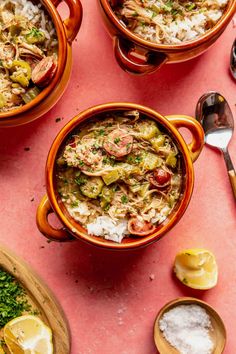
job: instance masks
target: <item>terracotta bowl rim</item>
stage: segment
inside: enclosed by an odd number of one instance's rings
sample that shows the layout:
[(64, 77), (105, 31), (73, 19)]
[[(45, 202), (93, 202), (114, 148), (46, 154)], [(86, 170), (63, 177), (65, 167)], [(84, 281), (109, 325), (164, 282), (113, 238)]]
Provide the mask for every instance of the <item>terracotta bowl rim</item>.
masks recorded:
[[(168, 231), (181, 219), (190, 201), (194, 184), (194, 178), (193, 163), (190, 156), (188, 148), (182, 136), (174, 125), (158, 112), (145, 106), (134, 103), (124, 102), (111, 102), (94, 106), (93, 106), (81, 112), (72, 119), (59, 131), (50, 148), (47, 159), (45, 172), (46, 180), (46, 188), (48, 197), (53, 210), (66, 229), (76, 238), (97, 246), (108, 249), (121, 249), (125, 250), (141, 247), (154, 242), (161, 238)], [(94, 237), (87, 234), (84, 228), (83, 228), (71, 218), (66, 217), (59, 205), (54, 187), (54, 178), (56, 157), (60, 148), (69, 134), (84, 121), (89, 120), (96, 115), (110, 111), (127, 110), (137, 109), (146, 115), (160, 122), (166, 129), (170, 131), (176, 141), (181, 148), (181, 152), (183, 157), (186, 172), (185, 175), (185, 186), (183, 195), (176, 210), (168, 221), (163, 223), (161, 227), (151, 235), (142, 238), (138, 238), (129, 243), (117, 243), (98, 237)]]
[(213, 28), (208, 31), (203, 35), (193, 40), (189, 41), (179, 44), (156, 44), (149, 41), (145, 40), (138, 36), (134, 34), (134, 33), (123, 26), (118, 19), (109, 3), (109, 0), (99, 0), (104, 11), (118, 31), (119, 31), (124, 35), (124, 39), (130, 40), (138, 44), (151, 50), (151, 49), (155, 51), (159, 50), (161, 52), (170, 52), (186, 51), (193, 48), (203, 44), (219, 33), (229, 22), (233, 16), (236, 10), (236, 0), (229, 0), (228, 6), (223, 15)]
[(43, 89), (40, 93), (35, 99), (28, 103), (13, 110), (8, 111), (0, 113), (0, 120), (3, 121), (9, 119), (10, 117), (14, 117), (19, 115), (30, 110), (41, 103), (52, 91), (55, 87), (59, 81), (64, 70), (66, 62), (67, 54), (67, 40), (64, 25), (59, 13), (56, 8), (53, 4), (51, 0), (40, 0), (47, 12), (54, 25), (57, 34), (58, 44), (58, 67), (55, 75), (49, 85)]

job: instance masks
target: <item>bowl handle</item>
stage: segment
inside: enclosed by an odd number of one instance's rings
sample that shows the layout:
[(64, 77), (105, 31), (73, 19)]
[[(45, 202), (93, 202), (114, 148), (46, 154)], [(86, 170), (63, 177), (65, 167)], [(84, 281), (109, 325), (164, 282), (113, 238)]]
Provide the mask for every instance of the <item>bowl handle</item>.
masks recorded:
[[(68, 6), (69, 8), (70, 13), (69, 18), (63, 21), (65, 29), (67, 38), (69, 43), (71, 44), (77, 35), (81, 25), (83, 15), (83, 11), (82, 6), (80, 0), (64, 0)], [(63, 0), (51, 0), (54, 6), (57, 7), (62, 1)]]
[(178, 116), (180, 115), (169, 115), (165, 117), (178, 129), (179, 128), (186, 128), (191, 132), (192, 136), (192, 140), (190, 144), (188, 144), (188, 147), (192, 161), (194, 162), (198, 157), (203, 147), (204, 143), (204, 132), (202, 127), (199, 122), (195, 119), (189, 116), (184, 115)]
[(67, 231), (62, 228), (63, 229), (56, 229), (51, 226), (48, 221), (48, 215), (53, 212), (47, 196), (46, 194), (42, 199), (38, 207), (36, 217), (36, 221), (39, 231), (46, 237), (50, 240), (53, 241), (57, 241), (61, 242), (70, 241), (74, 239)]
[(165, 54), (156, 52), (148, 52), (146, 49), (136, 46), (130, 42), (119, 37), (115, 35), (114, 40), (114, 53), (117, 61), (121, 68), (126, 71), (133, 74), (141, 75), (145, 74), (152, 73), (158, 69), (162, 65), (167, 61), (167, 57)]

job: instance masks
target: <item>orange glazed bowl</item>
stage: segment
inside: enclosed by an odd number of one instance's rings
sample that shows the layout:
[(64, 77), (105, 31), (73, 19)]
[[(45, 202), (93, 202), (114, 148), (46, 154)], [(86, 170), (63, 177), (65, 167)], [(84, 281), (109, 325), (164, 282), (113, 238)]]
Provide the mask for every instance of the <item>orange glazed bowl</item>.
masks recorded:
[(99, 5), (104, 23), (113, 40), (115, 58), (122, 69), (130, 73), (137, 74), (145, 74), (154, 72), (161, 66), (166, 63), (175, 63), (185, 61), (193, 58), (201, 54), (211, 46), (224, 31), (232, 18), (236, 10), (236, 0), (229, 0), (227, 7), (223, 15), (215, 25), (203, 35), (191, 40), (177, 44), (158, 44), (143, 39), (128, 29), (125, 25), (121, 23), (111, 7), (110, 1), (116, 3), (120, 0), (99, 0)]
[[(198, 158), (204, 143), (204, 134), (201, 125), (193, 118), (183, 115), (163, 116), (154, 110), (147, 107), (132, 103), (108, 103), (92, 107), (82, 112), (66, 124), (56, 137), (50, 149), (46, 164), (46, 181), (47, 195), (43, 197), (37, 211), (37, 224), (38, 228), (48, 239), (56, 241), (68, 241), (74, 239), (78, 239), (102, 248), (116, 250), (124, 250), (135, 249), (152, 243), (158, 240), (167, 232), (173, 228), (183, 215), (189, 203), (193, 191), (194, 179), (193, 162)], [(87, 122), (91, 122), (95, 117), (102, 120), (104, 114), (120, 111), (128, 111), (137, 110), (145, 117), (153, 120), (170, 135), (176, 145), (181, 156), (181, 171), (183, 175), (182, 179), (181, 196), (176, 205), (166, 219), (153, 230), (151, 234), (141, 237), (130, 236), (123, 239), (121, 243), (117, 243), (100, 237), (93, 236), (88, 234), (86, 229), (83, 227), (71, 217), (63, 203), (56, 187), (56, 163), (59, 153), (64, 145), (75, 129), (79, 128), (82, 123)], [(54, 211), (58, 218), (63, 225), (63, 228), (57, 229), (51, 226), (48, 220), (48, 215)], [(190, 144), (186, 144), (178, 129), (182, 127), (187, 128), (190, 132), (192, 136), (192, 140)]]
[[(4, 112), (0, 112), (0, 127), (5, 127), (21, 125), (34, 120), (38, 118), (50, 110), (56, 103), (64, 92), (70, 77), (72, 58), (72, 53), (71, 46), (80, 28), (82, 20), (82, 8), (80, 0), (64, 0), (69, 8), (69, 17), (63, 21), (60, 16), (57, 7), (63, 0), (40, 0), (42, 6), (50, 17), (54, 25), (57, 34), (58, 44), (58, 60), (56, 72), (49, 84), (30, 102), (18, 108)], [(30, 0), (37, 5), (38, 2)]]

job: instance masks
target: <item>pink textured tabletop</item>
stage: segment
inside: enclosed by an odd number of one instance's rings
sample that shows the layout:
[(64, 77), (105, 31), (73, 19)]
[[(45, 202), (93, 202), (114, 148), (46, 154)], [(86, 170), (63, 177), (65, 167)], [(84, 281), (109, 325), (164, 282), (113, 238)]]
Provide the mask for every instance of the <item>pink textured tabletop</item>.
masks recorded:
[[(76, 42), (73, 47), (73, 70), (69, 85), (64, 95), (55, 107), (47, 114), (33, 123), (21, 127), (0, 130), (0, 185), (1, 189), (0, 208), (0, 242), (10, 248), (27, 261), (42, 277), (58, 298), (70, 323), (72, 338), (72, 354), (156, 354), (153, 338), (153, 325), (156, 314), (165, 303), (179, 296), (194, 296), (206, 301), (217, 310), (225, 322), (228, 336), (225, 354), (235, 354), (236, 309), (236, 209), (222, 156), (217, 152), (205, 147), (195, 165), (195, 188), (189, 207), (178, 225), (159, 242), (132, 254), (105, 252), (79, 242), (66, 244), (48, 243), (37, 229), (35, 222), (36, 209), (40, 200), (45, 193), (44, 169), (47, 154), (53, 139), (58, 132), (71, 118), (84, 109), (95, 104), (113, 101), (130, 101), (150, 106), (165, 115), (178, 113), (194, 115), (196, 102), (201, 95), (208, 90), (215, 90), (221, 92), (229, 102), (232, 110), (236, 118), (236, 85), (229, 76), (228, 67), (230, 49), (236, 33), (232, 20), (225, 32), (213, 47), (203, 55), (186, 63), (165, 66), (159, 71), (151, 76), (141, 77), (130, 76), (119, 68), (113, 56), (111, 39), (105, 31), (94, 0), (83, 1), (84, 14), (83, 23)], [(172, 274), (173, 261), (177, 251), (190, 247), (203, 247), (212, 250), (216, 256), (219, 267), (219, 283), (214, 289), (203, 292), (193, 291), (179, 284)], [(236, 135), (229, 147), (233, 161), (236, 166)]]

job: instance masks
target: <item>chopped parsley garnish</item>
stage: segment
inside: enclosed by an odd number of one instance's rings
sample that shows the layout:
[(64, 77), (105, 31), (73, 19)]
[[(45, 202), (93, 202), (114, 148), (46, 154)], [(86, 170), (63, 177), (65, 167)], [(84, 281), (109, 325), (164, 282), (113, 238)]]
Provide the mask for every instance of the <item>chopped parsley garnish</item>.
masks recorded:
[(118, 137), (114, 139), (114, 143), (117, 144), (119, 143), (121, 139)]
[(190, 11), (194, 9), (196, 5), (197, 4), (192, 3), (187, 6), (187, 11)]
[(93, 145), (94, 150), (95, 149), (99, 149), (100, 148), (99, 144), (95, 142)]
[(102, 161), (104, 164), (109, 164), (110, 163), (110, 159), (108, 157), (104, 157)]
[(129, 157), (128, 155), (127, 162), (133, 164), (138, 164), (143, 160), (142, 156), (138, 155), (136, 156), (130, 155)]
[(109, 210), (110, 206), (109, 202), (104, 208), (104, 212), (105, 211)]
[(157, 13), (156, 12), (152, 10), (152, 14), (151, 18), (153, 18), (157, 16)]
[(124, 204), (128, 203), (129, 199), (128, 199), (127, 195), (122, 195), (121, 200), (122, 203)]
[(84, 163), (81, 159), (79, 162), (79, 166), (82, 166), (80, 167), (84, 166)]
[(114, 157), (113, 159), (111, 155), (111, 157), (105, 156), (107, 157), (104, 157), (102, 161), (104, 163), (102, 164), (107, 164), (113, 166), (114, 166), (115, 162)]
[(100, 129), (98, 132), (99, 136), (104, 136), (105, 132), (105, 130), (104, 129)]
[(175, 16), (179, 13), (178, 10), (174, 9), (173, 8), (171, 12), (173, 16)]
[(167, 11), (167, 12), (171, 12), (173, 4), (173, 2), (172, 1), (168, 1), (164, 6), (163, 4), (163, 9)]
[(132, 143), (128, 143), (126, 146), (126, 150), (129, 151), (131, 144)]
[(132, 13), (133, 18), (134, 17), (137, 17), (138, 15), (138, 13), (136, 11)]
[(142, 161), (142, 157), (140, 156), (136, 156), (134, 160), (135, 163), (140, 163)]
[(73, 208), (78, 207), (78, 202), (77, 201), (73, 201), (71, 204), (71, 205)]
[(86, 178), (82, 176), (79, 176), (74, 179), (74, 180), (76, 184), (80, 186), (86, 183), (87, 181), (87, 179)]
[(21, 316), (23, 313), (31, 308), (27, 300), (25, 292), (21, 285), (17, 282), (13, 276), (1, 269), (0, 270), (0, 329), (8, 322), (12, 319)]
[(37, 29), (38, 28), (33, 27), (26, 36), (26, 37), (31, 36), (37, 37), (41, 37), (43, 36), (42, 32)]

